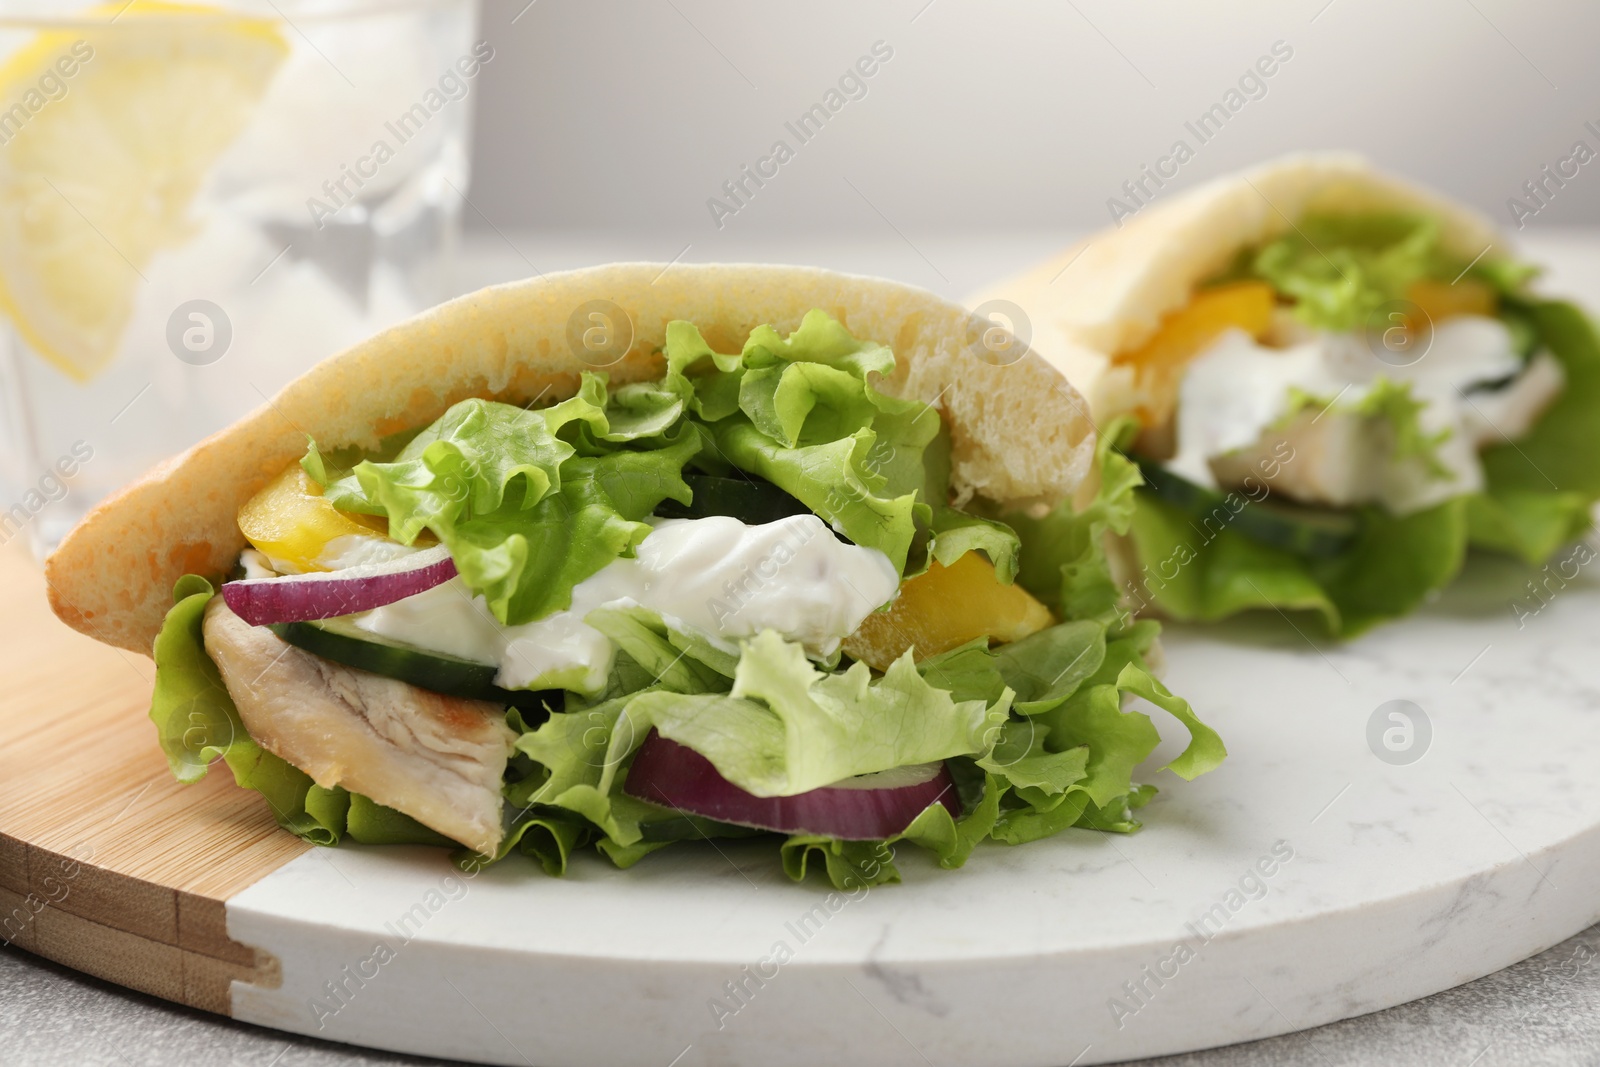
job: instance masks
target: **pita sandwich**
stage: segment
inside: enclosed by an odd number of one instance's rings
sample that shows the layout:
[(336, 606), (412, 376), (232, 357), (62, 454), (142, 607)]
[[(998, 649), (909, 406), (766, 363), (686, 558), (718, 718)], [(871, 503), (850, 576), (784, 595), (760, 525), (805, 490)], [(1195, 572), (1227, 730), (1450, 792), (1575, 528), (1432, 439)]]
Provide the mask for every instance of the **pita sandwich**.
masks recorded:
[(1510, 242), (1479, 213), (1341, 153), (1289, 156), (1176, 194), (1149, 193), (1132, 218), (971, 299), (976, 309), (1005, 317), (1086, 396), (1095, 423), (1139, 462), (1144, 475), (1129, 536), (1114, 547), (1127, 596), (1146, 613), (1209, 621), (1254, 608), (1316, 612), (1332, 633), (1348, 636), (1411, 610), (1455, 577), (1470, 546), (1542, 563), (1588, 528), (1590, 506), (1600, 494), (1600, 364), (1593, 328), (1578, 307), (1536, 295), (1529, 284), (1537, 270), (1515, 258)]
[(797, 267), (621, 264), (495, 287), (446, 304), (316, 366), (246, 418), (166, 463), (94, 510), (46, 563), (52, 606), (67, 623), (111, 645), (152, 652), (158, 668), (151, 713), (176, 776), (194, 781), (221, 757), (240, 785), (260, 790), (285, 828), (313, 841), (461, 845), (475, 864), (523, 851), (557, 874), (585, 844), (624, 867), (679, 839), (774, 834), (790, 875), (803, 878), (809, 857), (837, 884), (897, 879), (883, 842), (912, 839), (955, 867), (984, 836), (1019, 842), (1077, 825), (1127, 832), (1153, 789), (1128, 777), (1158, 738), (1144, 714), (1118, 711), (1126, 694), (1142, 695), (1183, 722), (1192, 742), (1169, 767), (1189, 778), (1222, 759), (1221, 741), (1148, 672), (1156, 630), (1120, 612), (1102, 548), (1107, 530), (1127, 529), (1130, 465), (1098, 443), (1082, 397), (1043, 361), (958, 308), (905, 285)]

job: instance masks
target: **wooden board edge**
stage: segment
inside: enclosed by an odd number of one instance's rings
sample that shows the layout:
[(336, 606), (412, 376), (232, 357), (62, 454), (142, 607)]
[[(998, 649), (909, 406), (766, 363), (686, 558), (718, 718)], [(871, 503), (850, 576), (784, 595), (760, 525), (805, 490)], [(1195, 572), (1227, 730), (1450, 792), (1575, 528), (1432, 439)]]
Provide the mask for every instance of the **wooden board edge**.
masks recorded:
[[(78, 856), (59, 854), (0, 834), (0, 854), (10, 856), (6, 880), (0, 883), (0, 943), (8, 943), (73, 969), (134, 990), (212, 1013), (231, 1015), (233, 982), (238, 981), (272, 989), (282, 985), (281, 963), (274, 955), (227, 938), (225, 901), (165, 887), (107, 869), (93, 867)], [(167, 924), (155, 922), (156, 937), (142, 931), (151, 930), (151, 907), (165, 893), (171, 917), (169, 938)], [(134, 905), (131, 912), (117, 907), (119, 900)], [(115, 916), (119, 926), (102, 920)]]

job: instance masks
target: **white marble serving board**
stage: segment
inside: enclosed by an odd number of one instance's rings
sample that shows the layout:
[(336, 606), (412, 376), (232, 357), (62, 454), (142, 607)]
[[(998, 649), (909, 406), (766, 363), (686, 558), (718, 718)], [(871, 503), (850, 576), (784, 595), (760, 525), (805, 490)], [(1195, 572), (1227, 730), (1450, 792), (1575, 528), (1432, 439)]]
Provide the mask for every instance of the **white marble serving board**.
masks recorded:
[[(1304, 637), (1276, 618), (1169, 630), (1167, 680), (1222, 731), (1232, 755), (1220, 770), (1187, 785), (1165, 772), (1141, 833), (1126, 837), (1079, 831), (1020, 847), (982, 845), (962, 871), (942, 872), (907, 846), (898, 855), (905, 883), (831, 898), (826, 883), (790, 884), (769, 843), (674, 846), (623, 872), (588, 854), (560, 881), (517, 859), (465, 880), (431, 850), (345, 848), (307, 853), (229, 901), (230, 936), (274, 953), (283, 963), (279, 989), (234, 984), (236, 1018), (338, 1041), (498, 1064), (687, 1067), (698, 1064), (1055, 1065), (1101, 1063), (1260, 1038), (1377, 1010), (1471, 980), (1535, 953), (1600, 919), (1600, 792), (1590, 784), (1600, 757), (1600, 584), (1586, 572), (1542, 601), (1527, 598), (1528, 571), (1478, 560), (1462, 583), (1418, 616), (1342, 647)], [(1407, 766), (1385, 762), (1368, 746), (1369, 719), (1390, 700), (1411, 700), (1432, 724), (1425, 754)]]

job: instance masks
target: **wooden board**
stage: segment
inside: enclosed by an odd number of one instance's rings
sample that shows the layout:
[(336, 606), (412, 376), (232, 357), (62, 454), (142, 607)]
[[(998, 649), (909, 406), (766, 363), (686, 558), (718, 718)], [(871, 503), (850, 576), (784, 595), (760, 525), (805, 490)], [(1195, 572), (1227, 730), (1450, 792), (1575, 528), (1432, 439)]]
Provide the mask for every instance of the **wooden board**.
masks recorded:
[(150, 659), (107, 647), (67, 628), (47, 609), (43, 574), (17, 543), (0, 551), (0, 667), (6, 682), (0, 689), (0, 938), (57, 962), (140, 991), (228, 1015), (234, 979), (272, 986), (278, 964), (270, 955), (233, 942), (226, 934), (224, 900), (306, 850), (306, 844), (279, 830), (257, 795), (236, 788), (222, 765), (198, 785), (183, 786), (172, 778), (146, 713), (154, 670)]

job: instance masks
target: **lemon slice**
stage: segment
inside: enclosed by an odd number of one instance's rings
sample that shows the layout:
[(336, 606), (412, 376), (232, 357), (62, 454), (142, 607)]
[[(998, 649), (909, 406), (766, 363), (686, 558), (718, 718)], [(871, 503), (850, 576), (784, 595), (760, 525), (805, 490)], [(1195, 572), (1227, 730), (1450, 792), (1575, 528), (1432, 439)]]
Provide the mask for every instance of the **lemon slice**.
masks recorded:
[(0, 66), (0, 109), (0, 146), (0, 306), (30, 346), (76, 380), (88, 381), (112, 359), (133, 310), (144, 270), (157, 250), (186, 239), (188, 209), (210, 166), (241, 133), (288, 49), (272, 22), (228, 14), (208, 5), (140, 2), (106, 4), (88, 12), (88, 24), (75, 30), (46, 31)]

